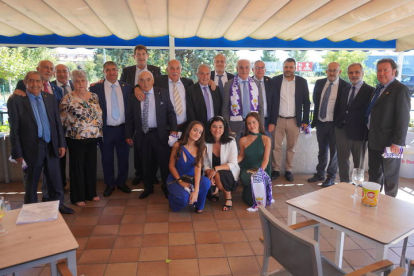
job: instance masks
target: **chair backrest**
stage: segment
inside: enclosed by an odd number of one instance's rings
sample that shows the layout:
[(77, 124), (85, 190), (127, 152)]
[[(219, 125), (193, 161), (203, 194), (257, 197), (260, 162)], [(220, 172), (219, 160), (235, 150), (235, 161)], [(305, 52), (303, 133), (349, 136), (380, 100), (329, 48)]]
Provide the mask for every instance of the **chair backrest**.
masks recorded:
[(295, 276), (300, 276), (304, 275), (311, 276), (317, 276), (322, 275), (322, 267), (319, 246), (317, 242), (293, 230), (277, 219), (268, 211), (264, 207), (260, 206), (259, 211), (262, 227), (264, 239), (265, 255), (272, 256), (277, 261), (290, 273)]

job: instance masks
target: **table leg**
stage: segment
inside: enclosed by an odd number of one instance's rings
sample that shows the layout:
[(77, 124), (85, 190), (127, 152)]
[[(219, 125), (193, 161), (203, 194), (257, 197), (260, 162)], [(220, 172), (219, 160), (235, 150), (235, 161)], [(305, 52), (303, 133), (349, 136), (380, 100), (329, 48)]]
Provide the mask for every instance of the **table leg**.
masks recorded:
[(400, 266), (401, 267), (405, 268), (405, 261), (406, 257), (405, 257), (407, 245), (408, 239), (408, 237), (407, 237), (404, 239), (402, 251), (401, 255)]
[(73, 276), (77, 276), (77, 272), (76, 255), (76, 250), (73, 250), (68, 253), (67, 261), (68, 267), (71, 272)]
[(376, 251), (376, 261), (377, 261), (385, 260), (387, 258), (387, 254), (388, 246), (387, 246), (383, 244), (377, 244)]
[(58, 275), (57, 268), (57, 262), (58, 261), (54, 260), (50, 262), (50, 266), (51, 274), (52, 276), (56, 276)]
[(338, 267), (342, 268), (343, 250), (344, 241), (345, 233), (340, 231), (338, 231), (338, 233), (336, 243), (335, 259), (335, 263), (339, 266)]
[(295, 212), (291, 206), (288, 206), (288, 226), (291, 225), (296, 224), (296, 210)]

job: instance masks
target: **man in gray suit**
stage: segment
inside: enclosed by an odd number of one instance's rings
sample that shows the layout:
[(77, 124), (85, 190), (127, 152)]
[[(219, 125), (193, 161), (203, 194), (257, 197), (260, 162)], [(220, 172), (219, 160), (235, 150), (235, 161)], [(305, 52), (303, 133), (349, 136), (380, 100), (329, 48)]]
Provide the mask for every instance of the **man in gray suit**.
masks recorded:
[(245, 125), (244, 120), (249, 112), (258, 112), (264, 124), (263, 99), (260, 83), (249, 76), (250, 70), (250, 61), (241, 58), (237, 63), (237, 70), (238, 76), (233, 79), (226, 82), (224, 88), (222, 111), (222, 115), (227, 121), (232, 132), (236, 134), (237, 145), (239, 140), (244, 134)]
[(384, 149), (389, 146), (392, 153), (399, 153), (402, 146), (404, 146), (410, 118), (410, 96), (408, 88), (395, 79), (398, 73), (395, 61), (391, 59), (381, 59), (377, 64), (377, 78), (380, 84), (377, 86), (365, 113), (367, 125), (369, 130), (368, 139), (369, 167), (369, 181), (375, 182), (381, 184), (381, 191), (383, 187), (386, 195), (396, 197), (398, 190), (398, 182), (401, 160), (396, 158), (383, 158)]

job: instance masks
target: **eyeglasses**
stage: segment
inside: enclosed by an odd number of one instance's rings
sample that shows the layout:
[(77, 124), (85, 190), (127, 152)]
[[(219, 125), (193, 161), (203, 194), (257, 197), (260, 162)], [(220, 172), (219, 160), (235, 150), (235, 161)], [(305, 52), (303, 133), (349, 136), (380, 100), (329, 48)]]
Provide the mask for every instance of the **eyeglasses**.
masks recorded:
[(258, 70), (260, 69), (263, 70), (267, 68), (263, 67), (256, 66), (255, 69)]
[(329, 70), (325, 70), (330, 73), (335, 73), (339, 71), (340, 70), (334, 69), (327, 69)]

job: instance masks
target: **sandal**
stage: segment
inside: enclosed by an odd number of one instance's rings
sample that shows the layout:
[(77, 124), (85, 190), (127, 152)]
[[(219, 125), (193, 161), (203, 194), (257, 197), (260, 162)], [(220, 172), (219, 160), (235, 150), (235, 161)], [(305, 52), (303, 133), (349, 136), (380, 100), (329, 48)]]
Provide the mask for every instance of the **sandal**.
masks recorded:
[(91, 199), (93, 200), (91, 201), (98, 202), (101, 200), (99, 196), (96, 196)]
[[(222, 211), (228, 211), (232, 210), (233, 205), (232, 207), (232, 205), (228, 205), (224, 204), (222, 208)], [(229, 201), (233, 202), (232, 201), (232, 197), (231, 199), (225, 199), (226, 202)], [(225, 209), (226, 208), (228, 209)]]
[(196, 207), (195, 207), (194, 211), (195, 209), (195, 213), (200, 214), (204, 211), (202, 210), (201, 210)]
[(211, 201), (213, 202), (217, 202), (219, 201), (220, 191), (217, 186), (211, 186), (210, 189), (211, 197)]
[(75, 205), (81, 207), (87, 206), (85, 205), (87, 204), (83, 201), (78, 201), (80, 202), (76, 202)]

